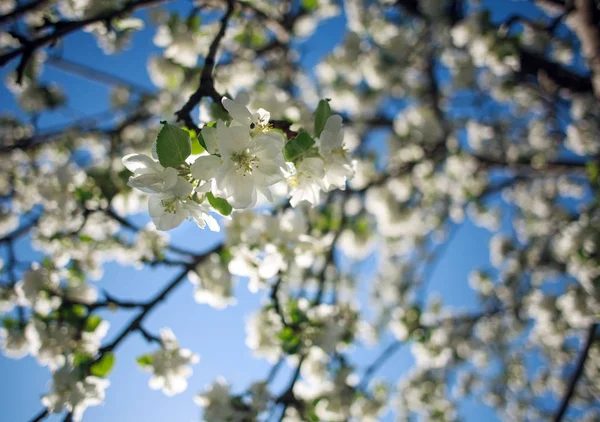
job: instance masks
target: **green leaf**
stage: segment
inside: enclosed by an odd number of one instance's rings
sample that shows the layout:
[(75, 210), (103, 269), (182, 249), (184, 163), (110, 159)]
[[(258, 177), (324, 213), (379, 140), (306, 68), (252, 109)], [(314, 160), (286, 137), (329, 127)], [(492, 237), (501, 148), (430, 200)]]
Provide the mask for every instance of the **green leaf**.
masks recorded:
[(283, 149), (283, 153), (285, 160), (289, 162), (293, 161), (299, 157), (311, 148), (315, 144), (315, 140), (306, 132), (300, 132), (297, 136), (286, 143)]
[(95, 363), (90, 367), (90, 374), (100, 377), (105, 377), (111, 370), (113, 366), (115, 361), (115, 357), (113, 353), (109, 352), (103, 354), (101, 358)]
[(199, 139), (200, 135), (197, 135), (195, 130), (185, 127), (181, 128), (186, 131), (189, 135), (191, 140), (191, 154), (197, 155), (200, 154), (205, 151), (206, 147), (205, 149), (201, 143), (200, 145)]
[(200, 16), (196, 15), (188, 17), (187, 22), (186, 21), (189, 30), (193, 32), (197, 32), (200, 26), (202, 21)]
[(226, 264), (230, 262), (233, 257), (233, 255), (229, 249), (227, 248), (223, 248), (219, 254), (221, 261), (221, 262)]
[(74, 305), (69, 307), (62, 307), (58, 309), (59, 314), (59, 318), (70, 323), (78, 325), (83, 324), (83, 320), (87, 314), (87, 310), (85, 306), (81, 305)]
[(85, 280), (85, 273), (82, 269), (78, 261), (73, 261), (72, 265), (68, 268), (68, 272), (70, 277), (74, 279), (81, 280)]
[(305, 9), (309, 10), (313, 10), (317, 8), (319, 3), (318, 0), (303, 0), (302, 3), (302, 7)]
[(93, 241), (94, 239), (91, 237), (87, 235), (80, 235), (79, 238), (80, 242), (85, 243), (89, 243)]
[(354, 231), (359, 235), (364, 236), (368, 235), (370, 233), (371, 225), (369, 219), (366, 217), (362, 216), (356, 220), (354, 227)]
[(204, 146), (199, 142), (200, 136), (197, 138), (195, 138), (192, 142), (191, 154), (197, 155), (203, 153), (205, 150)]
[(93, 362), (93, 358), (90, 355), (82, 353), (75, 353), (74, 355), (73, 366), (78, 367), (86, 367)]
[(2, 321), (4, 327), (8, 330), (10, 330), (18, 328), (20, 325), (18, 321), (14, 319), (10, 318), (4, 318)]
[(94, 198), (94, 196), (93, 192), (84, 188), (80, 187), (79, 187), (75, 189), (74, 196), (76, 200), (82, 203), (92, 199)]
[(175, 29), (180, 23), (179, 15), (176, 13), (171, 13), (168, 20), (167, 24), (170, 29)]
[(144, 354), (146, 355), (139, 356), (136, 360), (139, 365), (143, 367), (151, 365), (153, 361), (153, 356), (149, 354)]
[(71, 307), (72, 312), (76, 317), (83, 318), (87, 315), (87, 310), (85, 306), (84, 305), (76, 304)]
[(166, 167), (171, 167), (176, 168), (185, 162), (185, 160), (191, 153), (192, 148), (189, 133), (175, 125), (164, 123), (163, 127), (158, 134), (156, 142), (156, 151), (160, 164)]
[(102, 321), (102, 318), (96, 315), (92, 315), (87, 318), (85, 325), (84, 330), (88, 332), (91, 332), (95, 331)]
[(597, 163), (593, 162), (588, 162), (586, 165), (589, 178), (592, 182), (596, 182), (597, 181), (600, 174), (599, 168)]
[(320, 136), (324, 128), (328, 118), (332, 115), (332, 112), (328, 100), (320, 100), (317, 108), (313, 114), (314, 120), (314, 133), (316, 137)]
[(278, 333), (278, 337), (282, 342), (281, 346), (283, 351), (288, 354), (295, 354), (300, 349), (301, 341), (300, 337), (296, 333), (293, 328), (289, 327), (284, 327), (282, 331)]
[(212, 207), (216, 210), (222, 215), (226, 216), (230, 215), (232, 211), (232, 207), (227, 200), (222, 198), (216, 197), (210, 192), (207, 193), (207, 198)]

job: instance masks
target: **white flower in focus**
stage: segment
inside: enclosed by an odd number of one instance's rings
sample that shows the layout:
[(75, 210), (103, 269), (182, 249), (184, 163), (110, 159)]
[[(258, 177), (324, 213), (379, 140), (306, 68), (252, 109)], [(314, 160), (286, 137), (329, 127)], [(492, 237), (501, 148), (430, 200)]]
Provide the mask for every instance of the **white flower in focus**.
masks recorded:
[(192, 219), (202, 229), (208, 225), (210, 230), (218, 232), (220, 229), (216, 220), (208, 212), (203, 206), (188, 198), (193, 193), (193, 186), (182, 177), (178, 176), (175, 185), (167, 191), (162, 193), (157, 193), (150, 196), (148, 201), (149, 213), (155, 226), (160, 230), (169, 230), (179, 226), (182, 222), (188, 218)]
[(169, 167), (165, 168), (157, 161), (143, 154), (132, 154), (125, 156), (122, 160), (124, 166), (134, 174), (129, 178), (128, 185), (141, 191), (147, 193), (163, 193), (175, 188), (179, 177), (176, 169)]
[(342, 121), (342, 117), (338, 115), (331, 115), (328, 119), (322, 132), (319, 139), (319, 149), (321, 154), (325, 160), (325, 169), (324, 184), (327, 191), (333, 190), (335, 188), (345, 190), (346, 182), (348, 178), (352, 177), (354, 171), (351, 162), (347, 156), (348, 151), (344, 147), (343, 140)]
[(60, 413), (65, 409), (72, 414), (73, 421), (78, 422), (82, 420), (82, 416), (86, 408), (99, 405), (103, 403), (105, 396), (105, 390), (110, 384), (109, 380), (93, 376), (87, 376), (81, 379), (81, 370), (70, 365), (66, 365), (53, 373), (52, 391), (42, 397), (41, 401), (43, 405), (47, 407), (49, 412), (54, 413)]
[(262, 108), (253, 113), (246, 107), (250, 101), (249, 95), (245, 92), (239, 92), (234, 100), (225, 97), (221, 100), (224, 107), (228, 112), (232, 118), (234, 124), (240, 125), (248, 128), (255, 133), (258, 133), (267, 127), (270, 117), (270, 113)]
[(141, 368), (154, 374), (149, 382), (150, 389), (161, 389), (168, 397), (182, 392), (186, 390), (188, 385), (187, 380), (192, 374), (192, 370), (189, 365), (199, 363), (199, 356), (195, 354), (189, 349), (181, 349), (178, 344), (174, 335), (171, 330), (167, 328), (163, 328), (160, 333), (160, 337), (163, 348), (150, 355), (152, 360)]
[(200, 156), (191, 166), (192, 175), (196, 178), (202, 180), (214, 179), (215, 189), (212, 190), (218, 195), (229, 199), (234, 208), (246, 208), (254, 206), (257, 200), (257, 192), (259, 192), (272, 202), (273, 198), (269, 187), (284, 179), (282, 169), (285, 165), (282, 152), (284, 141), (282, 135), (276, 132), (260, 133), (252, 139), (246, 126), (233, 126), (227, 127), (223, 121), (219, 121), (216, 128), (204, 127), (202, 131), (209, 153), (221, 155)]
[(301, 201), (306, 201), (313, 205), (318, 205), (320, 198), (320, 192), (326, 190), (324, 181), (325, 173), (324, 163), (322, 159), (318, 157), (309, 157), (302, 160), (288, 179), (288, 183), (292, 189), (291, 193), (290, 204), (295, 208)]

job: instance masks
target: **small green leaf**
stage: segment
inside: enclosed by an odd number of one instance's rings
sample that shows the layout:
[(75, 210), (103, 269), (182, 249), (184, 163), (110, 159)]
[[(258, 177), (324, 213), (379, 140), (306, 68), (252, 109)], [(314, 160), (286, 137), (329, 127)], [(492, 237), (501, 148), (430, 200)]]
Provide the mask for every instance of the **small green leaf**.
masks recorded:
[(74, 196), (76, 200), (82, 203), (92, 199), (94, 198), (94, 196), (93, 192), (84, 188), (80, 187), (79, 187), (75, 189)]
[(281, 346), (283, 351), (288, 354), (295, 354), (299, 349), (301, 344), (301, 340), (292, 327), (284, 327), (282, 331), (278, 333), (278, 337), (282, 342)]
[(191, 154), (192, 148), (189, 133), (177, 126), (165, 123), (163, 127), (158, 134), (156, 142), (156, 151), (160, 164), (166, 167), (171, 167), (175, 168), (184, 163), (186, 158)]
[(8, 330), (12, 330), (18, 328), (20, 325), (18, 321), (14, 319), (10, 318), (4, 318), (2, 321), (4, 327)]
[(76, 304), (72, 306), (72, 312), (76, 317), (83, 318), (87, 315), (87, 310), (85, 306), (84, 305)]
[(328, 100), (320, 100), (317, 108), (313, 114), (314, 120), (314, 133), (316, 137), (320, 136), (324, 128), (328, 118), (332, 115), (332, 112)]
[(359, 235), (364, 236), (368, 235), (370, 233), (371, 225), (369, 219), (366, 217), (362, 216), (356, 220), (354, 227), (354, 231)]
[(287, 142), (283, 149), (283, 153), (285, 160), (289, 162), (293, 161), (299, 157), (311, 148), (315, 144), (315, 140), (306, 132), (301, 132), (294, 138)]
[(318, 0), (303, 0), (302, 3), (302, 7), (305, 9), (309, 10), (313, 10), (317, 8), (319, 3)]
[(139, 356), (136, 360), (139, 365), (143, 367), (151, 365), (153, 361), (153, 356), (149, 354), (144, 354), (146, 355)]
[(90, 367), (90, 374), (100, 377), (105, 377), (111, 370), (113, 366), (115, 361), (115, 357), (113, 353), (109, 352), (103, 354), (101, 358), (95, 363)]
[(102, 321), (102, 318), (96, 315), (92, 315), (87, 318), (85, 325), (84, 330), (88, 332), (91, 332), (95, 331)]
[(210, 192), (207, 193), (207, 198), (212, 207), (216, 210), (222, 215), (226, 216), (230, 215), (232, 211), (232, 207), (227, 200), (222, 198), (216, 197)]
[(233, 255), (229, 249), (227, 248), (223, 248), (219, 254), (221, 261), (221, 262), (226, 264), (230, 262), (233, 257)]
[(85, 367), (92, 363), (93, 359), (90, 355), (82, 353), (75, 353), (74, 355), (73, 366), (78, 367)]
[(88, 243), (93, 242), (94, 239), (90, 236), (86, 235), (80, 235), (79, 238), (80, 242), (84, 243)]
[(593, 162), (588, 162), (586, 165), (589, 178), (592, 182), (596, 182), (597, 181), (600, 174), (599, 168), (597, 163)]
[(82, 305), (75, 305), (68, 307), (62, 307), (58, 309), (59, 314), (59, 318), (63, 320), (77, 325), (82, 324), (85, 317), (87, 313), (86, 307)]
[(193, 15), (188, 18), (186, 24), (187, 22), (188, 29), (193, 32), (197, 32), (200, 26), (202, 21), (200, 16), (196, 15)]
[(180, 21), (179, 15), (176, 13), (171, 13), (168, 20), (167, 24), (170, 29), (174, 29), (180, 24), (179, 20)]
[(201, 154), (205, 151), (205, 147), (200, 142), (201, 135), (197, 136), (199, 137), (193, 138), (192, 143), (191, 153), (195, 155)]

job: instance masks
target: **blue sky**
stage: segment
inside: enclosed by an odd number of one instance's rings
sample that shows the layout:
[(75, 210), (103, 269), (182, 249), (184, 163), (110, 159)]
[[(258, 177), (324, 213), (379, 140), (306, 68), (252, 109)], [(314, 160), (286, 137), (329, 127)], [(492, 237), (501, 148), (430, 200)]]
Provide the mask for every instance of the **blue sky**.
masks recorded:
[[(110, 384), (105, 405), (87, 409), (84, 421), (199, 421), (200, 409), (192, 401), (193, 396), (221, 374), (239, 391), (244, 389), (253, 381), (264, 379), (270, 367), (266, 361), (253, 359), (245, 344), (245, 321), (249, 314), (259, 308), (262, 297), (249, 293), (244, 282), (237, 283), (238, 306), (221, 311), (195, 303), (191, 284), (185, 282), (152, 313), (143, 326), (155, 333), (163, 326), (171, 327), (182, 345), (201, 355), (200, 363), (195, 368), (187, 392), (170, 398), (147, 387), (149, 374), (140, 370), (134, 361), (137, 356), (154, 350), (155, 346), (148, 344), (138, 335), (131, 336), (118, 348), (116, 365), (110, 376)], [(433, 272), (428, 292), (438, 292), (447, 304), (455, 307), (472, 308), (476, 302), (467, 282), (468, 274), (475, 267), (490, 267), (487, 246), (491, 234), (467, 221), (458, 228), (453, 240)], [(39, 367), (32, 357), (14, 360), (0, 356), (0, 419), (11, 422), (27, 421), (42, 408), (39, 399), (46, 392), (50, 374), (46, 368)], [(153, 29), (149, 26), (134, 37), (133, 48), (113, 56), (104, 56), (88, 34), (78, 33), (67, 37), (62, 57), (112, 73), (153, 90), (146, 71), (147, 55), (160, 50), (152, 44)], [(68, 111), (53, 113), (40, 119), (40, 128), (49, 127), (107, 110), (109, 90), (104, 86), (46, 66), (42, 80), (56, 82), (65, 88), (69, 98)], [(98, 285), (116, 297), (138, 299), (150, 297), (171, 277), (173, 270), (145, 268), (142, 272), (109, 263)], [(312, 66), (339, 41), (344, 21), (341, 17), (327, 21), (303, 46), (305, 65)], [(220, 240), (220, 236), (198, 229), (189, 222), (170, 232), (174, 243), (201, 251), (206, 250)], [(380, 369), (380, 374), (391, 380), (397, 380), (411, 365), (409, 348), (405, 348)], [(107, 337), (109, 341), (136, 312), (121, 311), (114, 313), (103, 313), (112, 323)], [(493, 420), (490, 413), (474, 403), (467, 403), (462, 410), (466, 420)], [(0, 85), (0, 110), (18, 113), (12, 94)], [(358, 363), (370, 363), (379, 353), (374, 350), (358, 349), (353, 355)], [(486, 2), (493, 7), (497, 18), (501, 19), (510, 12), (502, 0)], [(25, 237), (18, 246), (23, 256), (33, 256)], [(289, 369), (280, 372), (276, 385), (286, 385)], [(510, 7), (524, 8), (529, 13), (532, 9), (529, 4), (521, 3)], [(149, 220), (143, 215), (134, 219), (140, 224)], [(4, 79), (7, 71), (3, 69), (0, 75)], [(56, 416), (48, 420), (62, 420)]]

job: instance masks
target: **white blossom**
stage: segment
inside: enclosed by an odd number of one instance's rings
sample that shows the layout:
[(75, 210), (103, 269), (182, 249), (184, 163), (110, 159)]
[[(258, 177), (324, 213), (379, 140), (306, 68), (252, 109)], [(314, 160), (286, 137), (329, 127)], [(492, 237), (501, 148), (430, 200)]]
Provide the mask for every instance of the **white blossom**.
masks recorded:
[(160, 333), (160, 339), (163, 347), (150, 355), (151, 359), (148, 363), (142, 366), (142, 369), (153, 374), (149, 382), (150, 389), (160, 389), (168, 396), (178, 394), (186, 390), (188, 384), (187, 380), (192, 374), (191, 364), (195, 364), (199, 362), (199, 356), (195, 354), (190, 350), (180, 348), (172, 331), (167, 328), (163, 328)]

